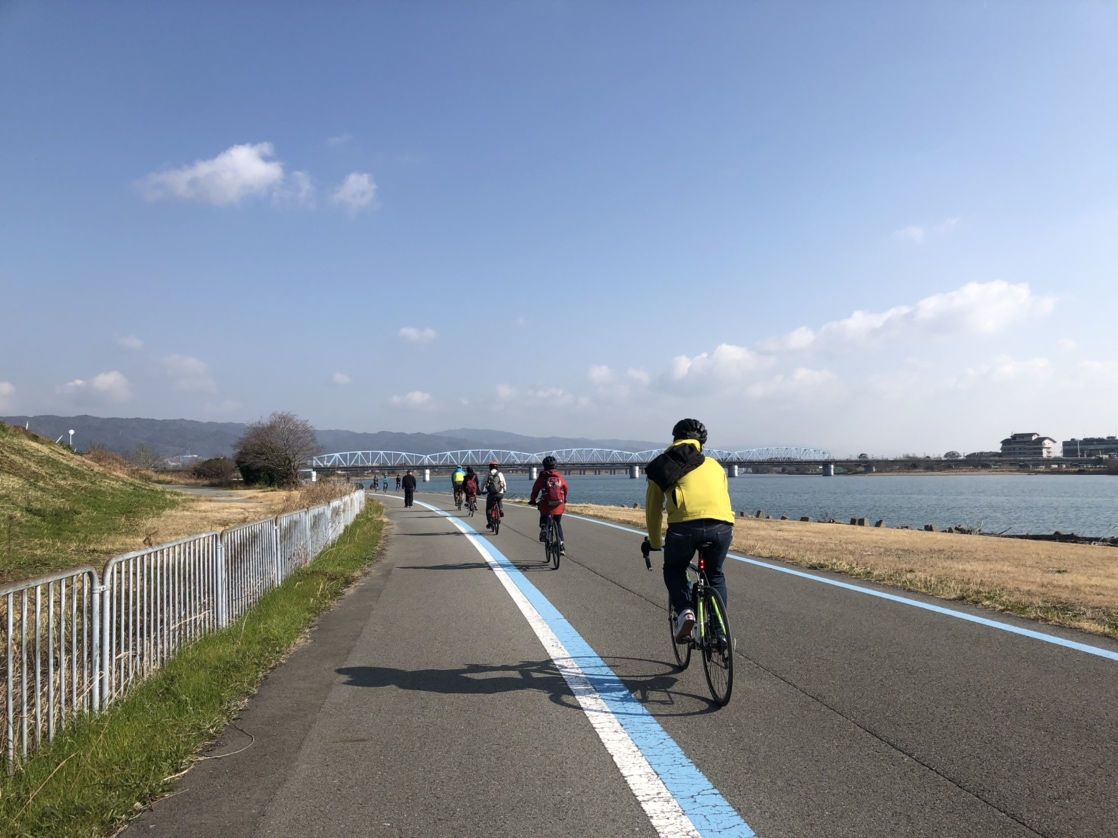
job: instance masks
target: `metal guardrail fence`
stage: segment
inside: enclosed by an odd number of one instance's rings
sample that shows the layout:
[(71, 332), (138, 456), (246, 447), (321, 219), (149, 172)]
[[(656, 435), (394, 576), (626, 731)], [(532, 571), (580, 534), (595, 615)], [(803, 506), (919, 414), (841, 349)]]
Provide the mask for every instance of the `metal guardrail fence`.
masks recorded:
[(11, 766), (23, 760), (41, 744), (52, 740), (70, 718), (101, 711), (135, 684), (158, 670), (183, 647), (201, 636), (223, 628), (255, 606), (263, 595), (310, 562), (335, 541), (365, 507), (365, 492), (356, 492), (330, 503), (217, 533), (209, 533), (109, 559), (100, 575), (90, 566), (0, 587), (0, 627), (5, 632), (0, 653), (0, 704), (7, 714), (0, 735), (0, 749)]

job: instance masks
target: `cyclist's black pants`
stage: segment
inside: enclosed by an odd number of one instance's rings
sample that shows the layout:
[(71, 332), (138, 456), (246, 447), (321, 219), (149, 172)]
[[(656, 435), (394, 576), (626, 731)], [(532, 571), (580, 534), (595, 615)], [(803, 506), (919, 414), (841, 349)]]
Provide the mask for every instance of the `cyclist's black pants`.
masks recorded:
[[(558, 538), (561, 543), (565, 541), (564, 535), (561, 522), (562, 514), (554, 515), (554, 518), (557, 529)], [(540, 515), (540, 527), (542, 530), (545, 526), (547, 521), (548, 515), (553, 513), (542, 512)]]
[(669, 524), (663, 546), (664, 558), (663, 577), (672, 603), (677, 613), (692, 606), (690, 588), (687, 581), (687, 568), (699, 544), (710, 540), (714, 546), (707, 551), (705, 572), (710, 583), (722, 596), (723, 602), (727, 602), (728, 596), (723, 569), (723, 564), (732, 540), (733, 527), (732, 523), (708, 519)]
[(488, 521), (491, 516), (491, 511), (493, 506), (496, 505), (500, 512), (501, 517), (503, 517), (503, 505), (502, 501), (503, 495), (495, 494), (487, 494), (486, 501), (486, 518)]

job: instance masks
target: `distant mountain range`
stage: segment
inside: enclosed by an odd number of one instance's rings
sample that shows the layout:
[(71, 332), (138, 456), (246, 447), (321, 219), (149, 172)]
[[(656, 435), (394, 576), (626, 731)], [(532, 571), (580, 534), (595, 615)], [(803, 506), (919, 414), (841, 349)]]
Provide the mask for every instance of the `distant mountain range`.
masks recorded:
[[(105, 418), (86, 415), (68, 417), (41, 415), (0, 417), (0, 421), (27, 428), (35, 433), (53, 440), (69, 441), (69, 431), (74, 429), (73, 444), (78, 451), (85, 451), (98, 445), (122, 455), (135, 451), (141, 445), (147, 446), (165, 458), (191, 454), (206, 458), (232, 455), (237, 440), (247, 428), (247, 424), (135, 418)], [(661, 447), (667, 443), (629, 440), (552, 437), (540, 438), (493, 430), (475, 429), (454, 429), (432, 434), (381, 431), (373, 433), (315, 429), (323, 453), (369, 450), (386, 450), (425, 454), (475, 448), (509, 449), (531, 453), (562, 448), (593, 447), (635, 451)]]

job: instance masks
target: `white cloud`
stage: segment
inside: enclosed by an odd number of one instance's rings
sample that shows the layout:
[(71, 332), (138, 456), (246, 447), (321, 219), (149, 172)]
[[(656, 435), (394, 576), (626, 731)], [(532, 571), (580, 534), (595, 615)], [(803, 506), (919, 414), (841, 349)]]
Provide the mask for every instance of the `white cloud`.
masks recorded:
[(631, 368), (627, 370), (624, 376), (605, 365), (594, 365), (589, 368), (587, 375), (588, 380), (597, 388), (599, 395), (612, 401), (618, 401), (630, 398), (636, 390), (646, 389), (651, 382), (651, 377), (646, 371)]
[(330, 199), (332, 203), (343, 205), (352, 214), (372, 205), (374, 201), (377, 187), (368, 173), (351, 173), (332, 195)]
[(598, 386), (605, 386), (614, 382), (616, 377), (613, 371), (610, 367), (603, 365), (592, 365), (588, 371), (588, 379), (594, 384)]
[(925, 239), (926, 233), (923, 227), (915, 225), (911, 225), (893, 233), (893, 236), (899, 240), (912, 242), (916, 244), (922, 244)]
[(1118, 361), (1083, 361), (1078, 366), (1080, 376), (1085, 382), (1093, 385), (1104, 384), (1118, 384)]
[(947, 219), (929, 228), (921, 225), (910, 225), (894, 232), (893, 237), (901, 241), (909, 242), (918, 245), (925, 243), (930, 235), (943, 235), (949, 232), (959, 223), (960, 219), (956, 217)]
[(399, 330), (399, 336), (406, 341), (411, 343), (424, 344), (434, 341), (438, 334), (432, 328), (426, 328), (420, 329), (412, 327), (404, 327)]
[(977, 335), (999, 332), (1015, 322), (1049, 314), (1055, 305), (1055, 297), (1034, 295), (1027, 283), (1009, 284), (1001, 279), (985, 283), (970, 283), (956, 290), (924, 298), (914, 306), (901, 305), (880, 313), (857, 311), (845, 319), (825, 324), (816, 332), (806, 327), (801, 327), (785, 335), (763, 341), (758, 346), (769, 352), (815, 350), (842, 352), (853, 349), (875, 347), (884, 342), (915, 334), (946, 335), (972, 334)]
[(957, 385), (962, 388), (980, 387), (1021, 380), (1036, 382), (1052, 378), (1054, 374), (1053, 366), (1047, 358), (1036, 358), (1024, 361), (1017, 361), (1008, 356), (997, 356), (990, 363), (965, 369)]
[(12, 398), (15, 393), (15, 387), (10, 382), (4, 381), (0, 381), (0, 408), (7, 409), (12, 402)]
[(395, 407), (413, 410), (429, 410), (434, 408), (434, 402), (433, 398), (430, 394), (420, 391), (412, 391), (403, 396), (395, 395), (391, 397), (390, 404)]
[(150, 200), (171, 199), (194, 200), (218, 206), (237, 205), (246, 197), (263, 194), (280, 187), (284, 181), (284, 172), (282, 163), (266, 159), (274, 156), (272, 143), (265, 142), (252, 145), (246, 144), (233, 146), (212, 159), (198, 161), (191, 166), (149, 174), (140, 185), (143, 195)]
[(130, 351), (137, 351), (143, 347), (143, 341), (132, 335), (123, 337), (117, 339), (117, 343), (120, 347)]
[(496, 411), (505, 412), (512, 408), (519, 410), (540, 406), (547, 407), (586, 407), (591, 401), (587, 396), (579, 396), (559, 387), (550, 387), (534, 389), (520, 389), (507, 384), (500, 384), (496, 386), (496, 399), (492, 409)]
[(749, 349), (731, 344), (720, 344), (712, 353), (701, 353), (693, 357), (680, 355), (673, 358), (670, 368), (663, 380), (671, 389), (680, 384), (687, 388), (704, 388), (714, 385), (724, 385), (739, 381), (747, 375), (770, 367), (775, 360), (770, 356), (759, 354)]
[(316, 203), (315, 198), (316, 193), (313, 181), (308, 173), (301, 171), (295, 171), (273, 190), (273, 202), (278, 205), (297, 206), (313, 209)]
[(117, 370), (99, 374), (90, 381), (76, 379), (58, 388), (57, 392), (66, 395), (73, 395), (80, 396), (88, 394), (106, 401), (117, 402), (124, 402), (129, 400), (131, 396), (130, 386), (126, 377)]
[(171, 379), (174, 390), (196, 392), (216, 392), (217, 388), (215, 380), (211, 377), (208, 366), (205, 362), (191, 356), (175, 355), (159, 359), (160, 369), (165, 376)]
[(330, 147), (339, 147), (348, 143), (353, 140), (353, 135), (349, 133), (344, 133), (338, 136), (330, 137), (327, 141), (327, 145)]
[(1060, 339), (1057, 344), (1060, 350), (1064, 352), (1073, 352), (1079, 349), (1079, 345), (1076, 341), (1069, 339)]
[(838, 378), (833, 372), (823, 369), (819, 370), (804, 368), (797, 368), (788, 374), (778, 374), (769, 379), (752, 384), (746, 390), (750, 396), (761, 398), (780, 395), (802, 397), (816, 395), (822, 391), (831, 390)]
[(342, 385), (347, 385), (351, 383), (351, 378), (347, 375), (337, 371), (332, 377), (333, 384)]

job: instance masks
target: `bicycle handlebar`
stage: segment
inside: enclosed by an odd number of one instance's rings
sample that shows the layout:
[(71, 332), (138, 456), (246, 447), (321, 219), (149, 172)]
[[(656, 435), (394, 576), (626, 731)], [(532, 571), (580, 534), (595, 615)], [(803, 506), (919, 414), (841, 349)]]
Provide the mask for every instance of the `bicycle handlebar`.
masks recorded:
[(641, 546), (641, 551), (648, 571), (652, 571), (652, 567), (650, 557), (651, 550), (650, 543), (646, 536)]

